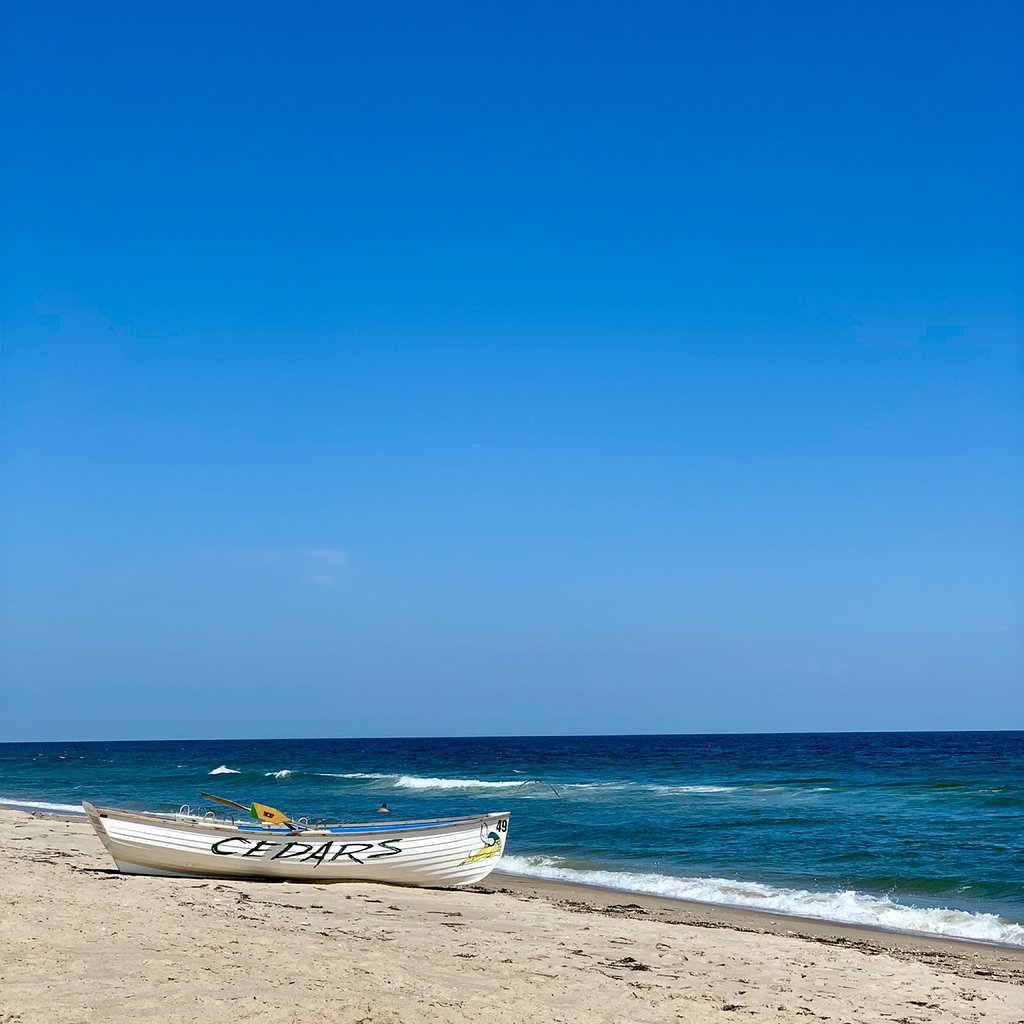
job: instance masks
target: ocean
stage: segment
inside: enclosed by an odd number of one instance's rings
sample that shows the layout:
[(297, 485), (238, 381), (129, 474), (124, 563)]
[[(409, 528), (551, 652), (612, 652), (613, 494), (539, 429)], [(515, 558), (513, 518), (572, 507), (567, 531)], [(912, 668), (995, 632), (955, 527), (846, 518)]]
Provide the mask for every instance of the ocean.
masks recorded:
[(80, 812), (82, 799), (156, 812), (209, 806), (199, 795), (208, 791), (243, 803), (258, 800), (309, 820), (371, 820), (382, 801), (401, 819), (509, 809), (513, 815), (502, 870), (525, 875), (873, 926), (1024, 946), (1024, 732), (914, 733), (372, 739), (302, 739), (0, 744), (0, 805)]

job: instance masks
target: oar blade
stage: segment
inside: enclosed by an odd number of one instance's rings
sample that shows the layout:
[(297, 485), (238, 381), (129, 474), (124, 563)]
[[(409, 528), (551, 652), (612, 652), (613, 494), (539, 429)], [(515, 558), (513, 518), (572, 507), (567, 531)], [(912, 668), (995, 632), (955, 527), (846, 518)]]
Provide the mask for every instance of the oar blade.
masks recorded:
[(251, 816), (262, 823), (279, 825), (292, 826), (293, 824), (290, 818), (278, 809), (260, 803), (254, 802), (248, 810)]

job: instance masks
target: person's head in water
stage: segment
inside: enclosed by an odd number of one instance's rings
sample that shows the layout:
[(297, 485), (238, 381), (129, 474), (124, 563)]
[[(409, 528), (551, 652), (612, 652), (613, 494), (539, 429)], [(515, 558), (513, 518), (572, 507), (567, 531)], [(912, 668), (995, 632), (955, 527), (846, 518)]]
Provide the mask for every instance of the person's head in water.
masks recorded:
[(382, 803), (378, 810), (378, 813), (390, 813), (390, 809), (386, 803)]

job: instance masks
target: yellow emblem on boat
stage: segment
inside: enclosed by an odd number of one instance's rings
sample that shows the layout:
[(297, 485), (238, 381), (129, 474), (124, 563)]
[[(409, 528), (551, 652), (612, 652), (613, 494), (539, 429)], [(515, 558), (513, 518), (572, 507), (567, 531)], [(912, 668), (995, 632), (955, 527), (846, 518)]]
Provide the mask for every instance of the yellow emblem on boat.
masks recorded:
[(461, 864), (468, 864), (484, 860), (499, 855), (501, 851), (501, 837), (494, 831), (488, 833), (487, 837), (483, 840), (484, 845), (481, 849), (467, 857)]

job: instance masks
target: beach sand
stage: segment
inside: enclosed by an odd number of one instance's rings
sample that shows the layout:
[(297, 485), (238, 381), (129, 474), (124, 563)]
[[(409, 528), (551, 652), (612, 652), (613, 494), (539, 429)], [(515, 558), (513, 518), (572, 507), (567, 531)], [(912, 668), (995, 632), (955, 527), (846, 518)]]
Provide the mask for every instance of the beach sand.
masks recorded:
[(149, 878), (120, 875), (87, 822), (0, 810), (0, 1024), (119, 1021), (326, 1022), (333, 1024), (397, 1024), (401, 1022), (630, 1022), (829, 1021), (833, 1024), (967, 1021), (1024, 1024), (1024, 950), (888, 933), (758, 913), (492, 875), (486, 885), (465, 891), (403, 889), (365, 883), (326, 885)]

